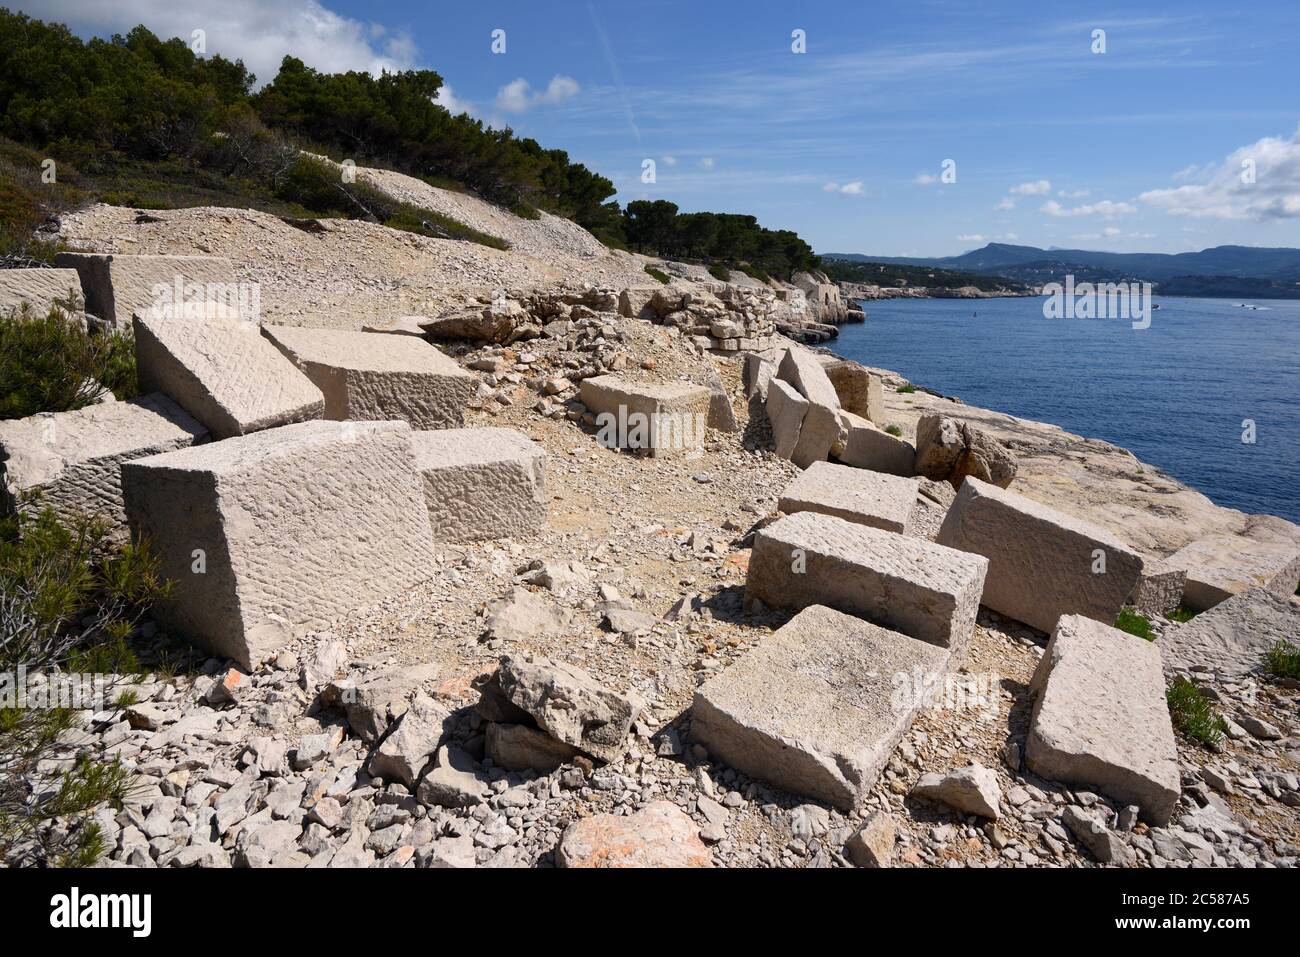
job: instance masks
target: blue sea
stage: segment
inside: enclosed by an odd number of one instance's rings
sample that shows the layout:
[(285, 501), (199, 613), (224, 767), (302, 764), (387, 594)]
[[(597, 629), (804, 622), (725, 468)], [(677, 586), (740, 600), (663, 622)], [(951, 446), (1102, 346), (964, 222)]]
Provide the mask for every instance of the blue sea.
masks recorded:
[[(869, 365), (896, 371), (915, 383), (975, 405), (1057, 425), (1081, 436), (1099, 438), (1128, 449), (1223, 505), (1253, 513), (1270, 513), (1300, 523), (1300, 301), (1159, 298), (1148, 329), (1134, 329), (1127, 319), (1044, 319), (1042, 298), (976, 300), (892, 300), (864, 302), (866, 324), (840, 326), (840, 338), (828, 344), (836, 353)], [(1254, 420), (1255, 443), (1243, 442), (1244, 420)]]

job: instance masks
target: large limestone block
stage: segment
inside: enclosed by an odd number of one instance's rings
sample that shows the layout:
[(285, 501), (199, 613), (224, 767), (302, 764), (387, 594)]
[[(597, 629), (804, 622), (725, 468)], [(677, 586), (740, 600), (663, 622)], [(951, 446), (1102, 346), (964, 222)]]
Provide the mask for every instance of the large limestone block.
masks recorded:
[(883, 385), (880, 377), (871, 373), (858, 362), (819, 354), (818, 358), (838, 397), (842, 409), (883, 426), (885, 422), (885, 415)]
[(883, 473), (906, 477), (914, 476), (915, 450), (910, 443), (878, 428), (870, 422), (848, 413), (841, 413), (841, 419), (846, 432), (838, 458), (844, 464)]
[(166, 397), (156, 393), (135, 400), (95, 404), (77, 411), (39, 414), (27, 418), (0, 422), (0, 470), (6, 507), (12, 507), (20, 493), (39, 491), (40, 502), (65, 518), (78, 513), (101, 516), (113, 528), (124, 532), (126, 523), (119, 470), (120, 463), (196, 444), (209, 438), (207, 430)]
[(210, 430), (215, 437), (226, 438), (294, 422), (318, 418), (324, 410), (324, 397), (315, 385), (259, 333), (257, 325), (238, 320), (148, 319), (134, 318), (136, 361), (141, 388), (166, 394)]
[(769, 382), (765, 407), (772, 429), (775, 451), (778, 456), (788, 459), (792, 457), (798, 445), (803, 423), (809, 408), (809, 403), (788, 383), (773, 377)]
[(940, 678), (947, 667), (950, 652), (824, 607), (809, 607), (697, 690), (692, 709), (691, 736), (729, 766), (794, 793), (822, 800), (848, 811), (861, 803), (920, 707), (921, 696), (899, 692), (900, 685), (910, 689), (915, 673)]
[(422, 475), (434, 540), (459, 542), (531, 535), (539, 530), (545, 522), (548, 508), (545, 492), (545, 450), (516, 431), (498, 428), (470, 428), (412, 432), (416, 466)]
[(1158, 826), (1168, 823), (1181, 791), (1175, 739), (1166, 701), (1160, 651), (1155, 644), (1079, 615), (1062, 615), (1034, 674), (1030, 690), (1036, 696), (1026, 748), (1026, 761), (1035, 773), (1052, 780), (1093, 787), (1125, 804), (1136, 804), (1147, 819)]
[(1149, 617), (1167, 614), (1177, 608), (1182, 601), (1187, 575), (1185, 570), (1172, 567), (1162, 560), (1144, 555), (1143, 568), (1128, 602), (1138, 612)]
[(778, 505), (779, 510), (788, 514), (799, 512), (813, 512), (835, 516), (852, 522), (902, 534), (909, 530), (916, 497), (916, 484), (909, 479), (826, 462), (817, 462), (798, 475), (782, 493)]
[(375, 335), (368, 332), (265, 325), (261, 332), (312, 381), (325, 397), (324, 418), (338, 420), (404, 420), (415, 429), (459, 428), (463, 425), (466, 407), (477, 391), (478, 380), (432, 344), (407, 336)]
[(1211, 668), (1222, 678), (1238, 678), (1259, 671), (1263, 654), (1281, 639), (1300, 644), (1300, 605), (1262, 589), (1257, 588), (1234, 595), (1189, 621), (1166, 629), (1158, 642), (1166, 670), (1187, 671)]
[(987, 557), (989, 562), (982, 603), (992, 609), (1047, 633), (1052, 631), (1061, 615), (1080, 614), (1109, 624), (1114, 621), (1138, 580), (1144, 561), (1138, 553), (1104, 529), (1007, 490), (967, 476), (935, 539), (940, 544)]
[(918, 474), (935, 481), (947, 480), (957, 465), (965, 449), (965, 440), (960, 423), (950, 417), (934, 414), (920, 416), (916, 428), (916, 456), (915, 467)]
[(806, 468), (816, 461), (825, 461), (839, 437), (839, 419), (840, 403), (834, 387), (814, 353), (789, 348), (785, 353), (778, 368), (777, 377), (793, 385), (809, 404), (801, 425), (797, 444), (790, 458), (801, 468)]
[(608, 447), (626, 448), (645, 452), (652, 457), (696, 457), (702, 453), (711, 399), (709, 390), (705, 387), (678, 383), (633, 382), (614, 375), (603, 375), (582, 380), (579, 399), (597, 416), (597, 439)]
[(63, 268), (47, 269), (0, 269), (0, 316), (19, 308), (24, 301), (29, 304), (33, 313), (37, 315), (46, 315), (56, 302), (65, 303), (73, 299), (73, 308), (80, 310), (84, 301), (80, 279), (76, 270)]
[(293, 628), (321, 628), (337, 616), (426, 580), (435, 570), (431, 529), (407, 424), (399, 422), (345, 423), (316, 420), (124, 463), (121, 472), (127, 512), (133, 526), (149, 535), (161, 559), (162, 573), (176, 582), (172, 598), (156, 612), (176, 632), (249, 668), (266, 659), (289, 639)]
[(972, 632), (988, 563), (985, 559), (928, 542), (813, 512), (800, 512), (783, 518), (756, 533), (748, 568), (746, 602), (758, 599), (770, 607), (798, 609), (817, 604), (853, 614), (922, 641), (953, 648), (964, 646)]
[(86, 310), (122, 330), (131, 329), (133, 316), (152, 318), (226, 318), (256, 322), (260, 313), (260, 296), (256, 286), (237, 284), (232, 262), (224, 257), (61, 252), (56, 257), (56, 266), (77, 270), (85, 294)]
[(1252, 588), (1263, 588), (1283, 598), (1294, 594), (1300, 579), (1300, 545), (1265, 541), (1238, 535), (1216, 535), (1194, 541), (1170, 556), (1165, 562), (1170, 566), (1185, 570), (1187, 574), (1184, 596), (1185, 605), (1196, 612), (1206, 610), (1234, 595)]

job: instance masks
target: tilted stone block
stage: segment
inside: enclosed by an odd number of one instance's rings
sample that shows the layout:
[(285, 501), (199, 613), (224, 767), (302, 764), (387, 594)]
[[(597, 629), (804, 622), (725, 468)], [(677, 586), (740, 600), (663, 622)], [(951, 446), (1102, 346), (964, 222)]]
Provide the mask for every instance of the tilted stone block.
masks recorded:
[(19, 308), (24, 301), (29, 304), (33, 314), (45, 316), (56, 302), (67, 304), (71, 298), (74, 310), (80, 310), (85, 301), (79, 276), (75, 270), (62, 268), (50, 269), (0, 269), (0, 316)]
[(782, 458), (791, 459), (797, 447), (804, 420), (810, 405), (789, 383), (773, 377), (768, 383), (768, 390), (765, 407), (772, 429), (775, 453)]
[(209, 438), (206, 429), (163, 395), (154, 393), (131, 401), (99, 403), (71, 412), (43, 413), (19, 420), (0, 421), (0, 469), (7, 507), (12, 507), (20, 493), (38, 491), (41, 505), (50, 507), (65, 519), (77, 514), (98, 515), (120, 532), (125, 532), (126, 523), (119, 470), (120, 463), (196, 444)]
[(914, 476), (915, 450), (910, 443), (878, 428), (874, 424), (851, 413), (842, 412), (840, 416), (843, 434), (842, 449), (837, 457), (844, 464), (883, 473), (907, 477)]
[(809, 607), (695, 692), (690, 736), (728, 766), (792, 792), (828, 802), (845, 811), (861, 804), (920, 707), (924, 696), (910, 693), (916, 673), (939, 680), (947, 669), (950, 652), (824, 607)]
[(809, 404), (803, 419), (797, 444), (790, 458), (798, 466), (805, 468), (818, 461), (825, 461), (839, 437), (839, 399), (831, 382), (814, 354), (800, 350), (790, 349), (785, 352), (778, 368), (777, 377), (793, 385)]
[(1142, 556), (1104, 529), (1019, 495), (967, 476), (935, 539), (942, 544), (990, 559), (982, 603), (993, 610), (1045, 632), (1051, 632), (1061, 615), (1080, 614), (1109, 624), (1114, 621), (1137, 582), (1143, 566)]
[(951, 648), (964, 646), (972, 633), (987, 565), (984, 559), (925, 541), (811, 512), (801, 512), (783, 518), (756, 533), (748, 568), (746, 602), (758, 599), (770, 607), (798, 609), (818, 604), (853, 614), (922, 641)]
[(215, 437), (226, 438), (299, 421), (319, 418), (324, 410), (324, 397), (315, 385), (259, 333), (257, 325), (237, 320), (143, 319), (137, 316), (134, 322), (137, 369), (141, 388), (166, 394), (210, 430)]
[(835, 516), (852, 522), (902, 534), (908, 531), (916, 499), (916, 485), (912, 480), (826, 462), (817, 462), (796, 477), (779, 497), (778, 509), (788, 514), (799, 512), (813, 512)]
[(745, 355), (743, 360), (742, 381), (745, 397), (751, 398), (757, 395), (761, 401), (766, 402), (769, 384), (776, 372), (778, 362), (772, 361), (757, 353), (751, 353)]
[(1167, 825), (1181, 793), (1175, 739), (1166, 701), (1160, 651), (1156, 644), (1085, 617), (1071, 614), (1061, 616), (1033, 677), (1031, 689), (1036, 697), (1026, 749), (1026, 761), (1035, 774), (1053, 780), (1092, 787), (1124, 804), (1136, 804), (1153, 824)]
[(498, 428), (471, 428), (413, 432), (412, 437), (416, 465), (423, 477), (425, 495), (435, 540), (452, 542), (526, 536), (537, 532), (545, 523), (547, 512), (545, 489), (545, 450), (516, 431)]
[(1285, 640), (1295, 644), (1300, 643), (1300, 608), (1293, 602), (1263, 589), (1256, 588), (1234, 595), (1189, 621), (1166, 628), (1158, 642), (1166, 671), (1186, 671), (1211, 669), (1222, 679), (1238, 678), (1260, 671), (1263, 655), (1279, 641)]
[(62, 252), (56, 255), (56, 266), (74, 269), (79, 273), (88, 312), (123, 330), (131, 330), (134, 315), (149, 318), (218, 318), (256, 322), (260, 314), (260, 293), (257, 286), (237, 284), (232, 261), (223, 257)]
[(176, 582), (171, 599), (156, 607), (156, 615), (172, 630), (248, 668), (269, 657), (291, 638), (293, 628), (323, 628), (335, 617), (426, 580), (435, 570), (430, 523), (407, 424), (399, 422), (334, 422), (317, 420), (123, 463), (122, 477), (127, 513), (134, 527), (148, 534), (161, 561), (161, 573)]
[(834, 387), (815, 354), (794, 348), (786, 350), (779, 364), (777, 377), (793, 385), (810, 403), (821, 405), (831, 410), (838, 410), (840, 406), (839, 399)]
[(582, 380), (579, 399), (597, 416), (597, 439), (607, 446), (643, 451), (654, 457), (695, 457), (702, 453), (711, 399), (709, 391), (706, 387), (675, 383), (633, 382), (609, 374)]
[(1128, 602), (1136, 611), (1148, 617), (1167, 614), (1177, 608), (1182, 601), (1187, 575), (1185, 570), (1172, 567), (1160, 559), (1144, 556), (1142, 570)]
[(313, 382), (325, 398), (324, 418), (338, 420), (404, 420), (415, 429), (459, 428), (464, 422), (465, 411), (480, 382), (432, 344), (406, 336), (378, 335), (365, 332), (280, 326), (263, 326), (262, 333)]
[(1300, 544), (1263, 541), (1240, 535), (1217, 535), (1194, 541), (1167, 558), (1167, 565), (1185, 570), (1187, 575), (1183, 602), (1194, 611), (1206, 610), (1234, 595), (1252, 588), (1263, 588), (1283, 598), (1294, 594), (1300, 579)]
[(819, 355), (819, 359), (838, 396), (841, 408), (856, 415), (880, 425), (885, 425), (885, 415), (883, 385), (880, 377), (871, 373), (860, 364), (851, 360)]

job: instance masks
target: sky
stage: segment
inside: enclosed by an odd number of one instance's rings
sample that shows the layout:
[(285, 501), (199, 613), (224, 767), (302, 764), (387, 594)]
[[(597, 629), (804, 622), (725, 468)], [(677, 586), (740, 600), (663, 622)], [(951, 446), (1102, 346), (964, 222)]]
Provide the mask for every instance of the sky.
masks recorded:
[(10, 8), (67, 24), (81, 36), (106, 35), (143, 23), (161, 36), (203, 37), (208, 51), (243, 60), (263, 83), (272, 79), (282, 56), (290, 53), (322, 71), (433, 68), (444, 78), (443, 104), (560, 149), (615, 182), (618, 200), (669, 199), (683, 210), (752, 213), (765, 227), (794, 229), (818, 251), (911, 256), (953, 255), (991, 242), (1122, 251), (1181, 252), (1217, 245), (1300, 246), (1300, 4), (1290, 0), (1226, 6), (1220, 2), (1104, 3), (772, 0), (518, 0), (470, 3), (361, 0), (6, 0)]

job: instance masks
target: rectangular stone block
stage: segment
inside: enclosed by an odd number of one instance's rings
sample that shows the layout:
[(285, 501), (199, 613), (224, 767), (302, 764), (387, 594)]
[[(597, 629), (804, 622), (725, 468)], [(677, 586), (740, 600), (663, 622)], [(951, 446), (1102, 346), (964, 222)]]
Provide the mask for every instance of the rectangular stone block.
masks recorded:
[(316, 420), (148, 457), (121, 466), (126, 509), (133, 527), (149, 535), (160, 558), (162, 575), (175, 581), (172, 597), (154, 611), (169, 629), (248, 668), (268, 658), (291, 639), (295, 628), (322, 628), (338, 616), (411, 587), (430, 576), (435, 569), (430, 521), (407, 424), (400, 422), (337, 422)]
[(842, 412), (839, 419), (843, 434), (843, 448), (838, 457), (843, 464), (909, 478), (915, 474), (915, 448), (908, 442), (876, 427), (873, 423), (852, 414)]
[(1167, 706), (1160, 652), (1156, 644), (1080, 615), (1061, 615), (1032, 679), (1031, 691), (1036, 696), (1026, 748), (1027, 765), (1039, 776), (1068, 784), (1090, 786), (1124, 804), (1135, 804), (1150, 822), (1162, 826), (1168, 823), (1181, 793), (1174, 733)]
[(989, 562), (982, 603), (997, 612), (1050, 634), (1061, 615), (1078, 614), (1112, 624), (1137, 582), (1143, 566), (1142, 556), (1104, 529), (1041, 504), (1026, 497), (968, 476), (963, 482), (936, 539), (940, 544), (987, 557)]
[(99, 403), (76, 411), (38, 414), (24, 419), (0, 421), (0, 468), (6, 509), (12, 508), (21, 494), (39, 490), (40, 502), (65, 518), (80, 514), (101, 516), (116, 532), (125, 533), (126, 523), (119, 470), (120, 463), (207, 441), (208, 431), (166, 397), (157, 393), (128, 401)]
[(772, 377), (768, 383), (768, 390), (765, 407), (772, 429), (775, 453), (782, 458), (791, 459), (797, 447), (804, 420), (810, 405), (788, 382)]
[(24, 301), (29, 304), (33, 315), (46, 315), (56, 302), (66, 302), (71, 299), (76, 303), (75, 309), (80, 310), (85, 303), (79, 276), (75, 270), (62, 268), (48, 269), (33, 268), (29, 269), (0, 269), (0, 316), (19, 308)]
[(1177, 608), (1182, 601), (1187, 575), (1186, 570), (1174, 568), (1163, 561), (1149, 556), (1143, 556), (1143, 567), (1128, 603), (1138, 612), (1148, 617), (1167, 614)]
[(1300, 580), (1300, 545), (1265, 541), (1239, 535), (1217, 535), (1194, 541), (1166, 559), (1167, 565), (1185, 570), (1187, 575), (1183, 602), (1194, 611), (1206, 610), (1234, 595), (1252, 588), (1263, 588), (1283, 598), (1293, 595)]
[(909, 530), (917, 493), (915, 483), (910, 479), (819, 461), (796, 477), (779, 497), (778, 509), (784, 513), (813, 512), (834, 516), (851, 522), (902, 534)]
[(987, 560), (922, 540), (811, 512), (800, 512), (781, 519), (756, 532), (746, 581), (746, 603), (757, 599), (774, 608), (799, 609), (818, 604), (852, 614), (920, 640), (950, 648), (964, 647), (972, 633), (987, 566)]
[(406, 336), (378, 335), (366, 332), (266, 325), (261, 332), (312, 381), (325, 398), (324, 418), (336, 420), (402, 420), (419, 430), (462, 427), (466, 410), (480, 382), (432, 344)]
[(260, 314), (260, 296), (256, 286), (237, 284), (232, 262), (224, 257), (62, 252), (56, 255), (56, 266), (77, 270), (79, 274), (88, 312), (123, 330), (131, 330), (134, 315), (150, 318), (207, 318), (240, 319), (256, 323)]
[(839, 399), (841, 408), (856, 415), (882, 426), (885, 422), (883, 387), (880, 377), (871, 373), (860, 364), (851, 360), (818, 355), (824, 370), (831, 382)]
[(920, 696), (899, 692), (898, 674), (908, 676), (902, 687), (910, 689), (915, 673), (941, 678), (948, 666), (949, 652), (822, 606), (807, 608), (697, 690), (692, 709), (691, 737), (728, 766), (792, 792), (850, 810), (861, 804), (921, 705)]
[(749, 353), (744, 356), (742, 375), (742, 382), (745, 396), (750, 399), (757, 394), (762, 401), (766, 402), (768, 390), (768, 385), (776, 372), (778, 361), (773, 361), (757, 353)]
[(840, 409), (839, 399), (834, 387), (814, 353), (792, 348), (785, 351), (778, 368), (777, 376), (795, 387), (810, 403), (820, 405), (832, 411)]
[(1166, 672), (1212, 671), (1220, 680), (1234, 680), (1261, 672), (1263, 655), (1280, 640), (1300, 645), (1300, 604), (1258, 587), (1236, 594), (1188, 621), (1166, 628), (1158, 642)]
[(709, 390), (705, 387), (676, 383), (634, 382), (610, 374), (582, 380), (579, 399), (597, 416), (597, 440), (607, 447), (625, 448), (644, 452), (653, 457), (695, 457), (702, 454), (711, 399)]
[(235, 320), (145, 319), (138, 316), (134, 319), (136, 362), (141, 388), (165, 393), (219, 438), (241, 435), (272, 427), (320, 417), (325, 407), (323, 395), (313, 383), (261, 335), (256, 324)]
[(545, 489), (545, 450), (517, 431), (499, 428), (471, 428), (413, 432), (412, 437), (416, 465), (422, 475), (434, 540), (455, 542), (527, 536), (540, 530), (548, 516)]

